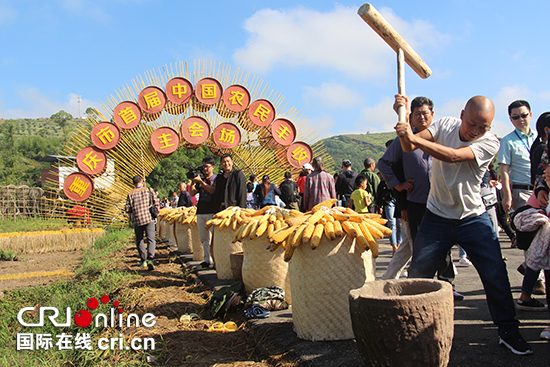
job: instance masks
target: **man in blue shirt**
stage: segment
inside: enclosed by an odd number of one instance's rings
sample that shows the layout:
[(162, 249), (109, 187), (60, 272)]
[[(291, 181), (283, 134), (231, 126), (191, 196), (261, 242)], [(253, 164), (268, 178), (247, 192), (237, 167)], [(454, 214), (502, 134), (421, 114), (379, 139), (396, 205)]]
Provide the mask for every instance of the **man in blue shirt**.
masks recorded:
[(530, 148), (535, 139), (535, 135), (529, 126), (532, 116), (529, 103), (524, 100), (517, 100), (508, 105), (508, 111), (510, 120), (516, 129), (502, 139), (498, 155), (498, 163), (500, 166), (503, 197), (502, 204), (505, 212), (511, 209), (516, 210), (520, 207), (525, 205), (532, 193), (533, 187), (531, 183), (530, 160)]

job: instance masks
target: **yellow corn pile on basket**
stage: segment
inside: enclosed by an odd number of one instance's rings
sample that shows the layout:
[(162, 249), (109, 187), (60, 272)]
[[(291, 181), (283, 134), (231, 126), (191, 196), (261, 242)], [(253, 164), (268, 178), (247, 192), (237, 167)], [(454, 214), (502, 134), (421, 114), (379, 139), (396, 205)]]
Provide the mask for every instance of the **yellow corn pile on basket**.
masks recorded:
[[(291, 304), (292, 300), (291, 296), (290, 281), (290, 277), (288, 271), (288, 262), (284, 262), (284, 251), (282, 247), (274, 248), (274, 251), (266, 251), (267, 246), (270, 246), (268, 235), (275, 230), (275, 226), (280, 227), (284, 224), (284, 218), (290, 218), (290, 211), (279, 207), (271, 206), (261, 215), (252, 216), (250, 223), (244, 223), (240, 233), (238, 228), (234, 240), (241, 240), (244, 256), (242, 268), (242, 276), (247, 294), (258, 288), (272, 286), (277, 286), (285, 290), (285, 299), (287, 303)], [(247, 225), (251, 225), (250, 230), (245, 227)], [(255, 219), (259, 223), (254, 223)]]
[(212, 219), (206, 222), (206, 228), (213, 226), (212, 253), (216, 269), (218, 279), (234, 279), (233, 273), (231, 267), (231, 261), (230, 257), (231, 253), (242, 252), (242, 245), (240, 241), (232, 242), (236, 230), (240, 228), (241, 224), (245, 222), (253, 210), (245, 209), (238, 207), (230, 207), (215, 214)]

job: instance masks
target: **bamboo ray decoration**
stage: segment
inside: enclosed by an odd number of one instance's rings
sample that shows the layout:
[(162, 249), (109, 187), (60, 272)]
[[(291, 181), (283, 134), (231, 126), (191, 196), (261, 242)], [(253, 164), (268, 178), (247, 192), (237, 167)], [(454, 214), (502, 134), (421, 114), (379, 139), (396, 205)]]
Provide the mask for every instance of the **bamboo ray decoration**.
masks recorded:
[[(114, 163), (114, 172), (110, 172), (110, 182), (101, 184), (99, 178), (95, 176), (94, 190), (86, 201), (80, 202), (66, 197), (61, 190), (46, 200), (47, 210), (54, 219), (67, 220), (66, 211), (74, 206), (85, 207), (84, 215), (97, 226), (121, 225), (126, 222), (124, 207), (127, 194), (133, 189), (132, 178), (136, 175), (147, 176), (166, 155), (158, 153), (151, 145), (150, 138), (154, 131), (162, 127), (168, 127), (177, 131), (180, 139), (179, 149), (197, 148), (184, 140), (180, 130), (183, 122), (192, 115), (204, 118), (210, 126), (211, 136), (202, 144), (214, 154), (220, 155), (230, 151), (236, 168), (243, 170), (246, 177), (253, 173), (260, 176), (268, 174), (274, 182), (282, 181), (285, 171), (290, 170), (296, 176), (301, 169), (291, 165), (286, 159), (288, 147), (275, 143), (269, 126), (254, 126), (248, 121), (245, 113), (232, 113), (223, 110), (223, 100), (213, 107), (205, 106), (194, 97), (180, 106), (169, 101), (161, 112), (153, 114), (144, 113), (141, 121), (137, 127), (126, 130), (121, 129), (120, 139), (115, 147), (106, 151), (107, 160)], [(224, 63), (194, 60), (193, 70), (189, 70), (187, 62), (165, 65), (157, 71), (150, 71), (134, 79), (127, 85), (108, 97), (102, 104), (102, 111), (88, 116), (85, 122), (78, 126), (61, 152), (60, 166), (75, 167), (74, 159), (84, 148), (92, 146), (91, 131), (98, 123), (113, 122), (115, 107), (125, 101), (138, 102), (138, 96), (143, 89), (153, 86), (163, 90), (169, 81), (176, 77), (185, 78), (194, 86), (205, 77), (217, 80), (225, 91), (228, 86), (237, 85), (245, 87), (250, 94), (250, 103), (261, 99), (269, 101), (275, 109), (276, 118), (291, 121), (296, 130), (294, 141), (306, 143), (311, 147), (312, 157), (322, 156), (327, 170), (334, 169), (334, 163), (315, 131), (295, 107), (290, 107), (281, 94), (271, 89), (259, 77)], [(240, 143), (232, 149), (223, 149), (214, 143), (212, 131), (223, 123), (231, 123), (238, 127), (241, 137)], [(58, 171), (56, 179), (48, 182), (55, 192), (64, 178)]]

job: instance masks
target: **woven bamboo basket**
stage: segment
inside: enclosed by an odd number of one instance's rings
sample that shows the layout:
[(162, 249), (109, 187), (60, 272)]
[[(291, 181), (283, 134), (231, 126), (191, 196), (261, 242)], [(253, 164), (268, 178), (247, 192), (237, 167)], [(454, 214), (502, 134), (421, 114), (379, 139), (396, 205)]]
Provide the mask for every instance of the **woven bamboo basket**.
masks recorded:
[(247, 294), (258, 288), (272, 286), (277, 286), (285, 290), (285, 301), (290, 304), (292, 302), (289, 270), (288, 272), (289, 264), (284, 261), (284, 249), (280, 246), (273, 252), (265, 249), (269, 242), (266, 232), (263, 235), (252, 240), (248, 238), (244, 239), (242, 245), (244, 256), (242, 268), (242, 274), (243, 280)]
[(170, 229), (170, 223), (169, 225), (167, 221), (162, 220), (160, 224), (159, 233), (159, 237), (162, 238), (167, 238), (169, 237), (168, 232), (169, 227)]
[(193, 255), (193, 260), (198, 261), (203, 261), (204, 259), (204, 252), (200, 238), (200, 235), (198, 227), (196, 223), (196, 221), (194, 224), (190, 225), (191, 227), (191, 244)]
[(193, 251), (192, 246), (192, 227), (188, 224), (183, 224), (176, 222), (174, 225), (175, 236), (178, 249), (178, 251), (186, 253), (190, 253)]
[(233, 273), (231, 267), (230, 255), (233, 253), (242, 251), (242, 246), (241, 242), (232, 243), (232, 240), (235, 234), (231, 227), (225, 227), (220, 231), (218, 226), (213, 226), (213, 242), (212, 255), (214, 260), (218, 279), (233, 279)]
[(177, 245), (177, 241), (175, 233), (175, 224), (168, 224), (166, 228), (167, 230), (166, 238), (167, 236), (170, 240), (171, 246), (175, 248)]
[(289, 265), (289, 269), (293, 302), (292, 309), (294, 328), (299, 338), (314, 341), (327, 341), (353, 339), (354, 337), (349, 309), (349, 293), (351, 289), (360, 288), (365, 282), (375, 280), (375, 262), (370, 251), (360, 251), (355, 245), (354, 241), (348, 236), (332, 241), (323, 236), (317, 249), (313, 250), (308, 246), (299, 246), (295, 251)]

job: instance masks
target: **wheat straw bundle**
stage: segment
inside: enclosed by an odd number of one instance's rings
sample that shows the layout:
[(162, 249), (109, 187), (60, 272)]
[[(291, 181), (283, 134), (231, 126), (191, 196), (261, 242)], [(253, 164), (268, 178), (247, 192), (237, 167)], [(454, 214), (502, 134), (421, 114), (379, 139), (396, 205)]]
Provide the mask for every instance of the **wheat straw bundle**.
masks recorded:
[(101, 229), (69, 229), (71, 230), (51, 231), (23, 232), (5, 233), (0, 236), (0, 249), (7, 250), (29, 254), (36, 253), (70, 251), (79, 250), (88, 248), (92, 245), (93, 239), (104, 235), (105, 232)]
[(269, 243), (266, 234), (251, 240), (249, 237), (243, 239), (242, 245), (244, 256), (242, 268), (242, 276), (246, 291), (249, 295), (254, 290), (258, 288), (272, 286), (277, 286), (285, 290), (285, 301), (291, 305), (291, 295), (290, 278), (288, 270), (288, 263), (284, 261), (284, 249), (280, 246), (274, 251), (267, 251), (266, 247)]
[(318, 341), (345, 340), (354, 338), (349, 309), (349, 290), (359, 288), (366, 282), (375, 280), (375, 264), (372, 251), (366, 251), (355, 244), (356, 240), (351, 235), (333, 240), (323, 237), (315, 251), (308, 246), (300, 246), (296, 248), (289, 267), (293, 306), (293, 318), (294, 328), (299, 338), (307, 340)]

